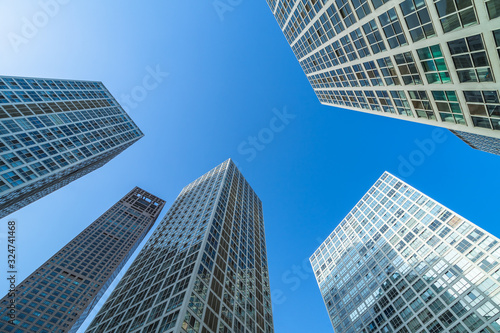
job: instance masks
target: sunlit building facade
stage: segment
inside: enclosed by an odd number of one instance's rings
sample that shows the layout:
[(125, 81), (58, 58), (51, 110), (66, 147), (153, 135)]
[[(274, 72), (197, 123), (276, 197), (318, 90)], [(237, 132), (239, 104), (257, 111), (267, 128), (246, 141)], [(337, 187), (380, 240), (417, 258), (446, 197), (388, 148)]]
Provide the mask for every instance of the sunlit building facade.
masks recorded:
[(500, 2), (496, 0), (409, 0), (399, 1), (377, 0), (267, 0), (276, 19), (321, 103), (368, 113), (443, 127), (453, 130), (500, 139), (500, 104), (499, 95), (500, 65)]
[(143, 134), (101, 82), (14, 77), (0, 76), (0, 218), (5, 216), (89, 173), (104, 165), (143, 136)]
[[(108, 210), (16, 287), (17, 291), (16, 297), (11, 299), (8, 295), (0, 301), (0, 332), (25, 333), (57, 333), (76, 332), (146, 235), (157, 219), (166, 202), (141, 189), (136, 187)], [(15, 306), (14, 317), (9, 316), (12, 299)]]
[(491, 333), (500, 331), (500, 243), (499, 239), (460, 216), (388, 173), (384, 174), (341, 222), (310, 258), (321, 293), (334, 329), (335, 333), (369, 332), (428, 333), (448, 332), (453, 333)]
[(184, 188), (147, 243), (86, 331), (90, 333), (133, 332), (152, 332), (248, 333), (273, 333), (273, 325), (262, 204), (258, 197), (232, 161), (228, 160), (207, 173)]

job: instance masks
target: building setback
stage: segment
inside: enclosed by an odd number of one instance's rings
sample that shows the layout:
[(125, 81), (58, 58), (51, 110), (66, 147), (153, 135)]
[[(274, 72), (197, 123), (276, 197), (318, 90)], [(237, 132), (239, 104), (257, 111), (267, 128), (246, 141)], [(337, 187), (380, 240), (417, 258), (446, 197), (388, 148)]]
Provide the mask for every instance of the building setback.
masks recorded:
[(101, 167), (142, 137), (143, 134), (101, 82), (30, 78), (0, 76), (0, 219), (83, 176)]
[(483, 142), (482, 136), (498, 139), (489, 141), (486, 149), (477, 144), (478, 149), (497, 154), (500, 149), (500, 102), (499, 98), (500, 62), (500, 3), (496, 0), (405, 0), (396, 2), (385, 0), (266, 0), (315, 92), (322, 104), (351, 109), (358, 111), (447, 128), (456, 132), (468, 132), (469, 140)]
[(86, 331), (90, 333), (119, 332), (186, 332), (215, 333), (244, 332), (273, 333), (273, 326), (262, 205), (260, 200), (232, 161), (228, 160), (184, 188), (154, 233)]
[(491, 333), (500, 331), (500, 244), (499, 239), (386, 172), (365, 195), (310, 258), (311, 263), (335, 333), (368, 332), (388, 332), (407, 333), (412, 332)]
[(29, 333), (27, 332), (52, 333), (76, 332), (87, 316), (94, 307), (158, 218), (165, 202), (141, 189), (136, 187), (101, 216), (17, 286), (17, 295), (15, 299), (15, 320), (13, 326), (10, 322), (10, 298), (6, 296), (0, 302), (0, 332)]

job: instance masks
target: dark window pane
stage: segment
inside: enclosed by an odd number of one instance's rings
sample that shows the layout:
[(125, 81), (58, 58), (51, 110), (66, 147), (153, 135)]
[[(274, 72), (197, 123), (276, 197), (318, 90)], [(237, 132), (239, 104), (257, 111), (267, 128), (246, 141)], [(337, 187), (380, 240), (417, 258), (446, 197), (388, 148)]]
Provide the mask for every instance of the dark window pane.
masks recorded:
[(468, 52), (468, 49), (466, 44), (465, 39), (460, 39), (458, 40), (453, 40), (455, 41), (448, 42), (448, 44), (451, 54), (458, 54)]

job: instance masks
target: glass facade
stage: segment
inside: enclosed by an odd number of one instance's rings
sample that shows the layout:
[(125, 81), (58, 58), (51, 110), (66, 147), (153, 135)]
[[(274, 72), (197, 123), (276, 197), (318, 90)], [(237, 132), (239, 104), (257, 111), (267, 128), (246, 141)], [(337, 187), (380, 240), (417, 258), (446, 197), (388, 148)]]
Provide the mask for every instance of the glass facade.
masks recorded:
[(87, 316), (91, 311), (153, 225), (166, 202), (136, 187), (89, 226), (17, 286), (17, 294), (15, 298), (15, 317), (14, 324), (10, 324), (11, 317), (9, 316), (11, 299), (7, 296), (0, 301), (0, 332), (25, 333), (31, 332), (46, 333), (57, 333), (76, 332)]
[(142, 137), (142, 133), (101, 82), (12, 77), (0, 76), (0, 218), (9, 214), (103, 165)]
[(472, 148), (488, 152), (493, 154), (500, 155), (500, 139), (493, 138), (469, 133), (465, 132), (453, 131), (452, 132)]
[[(454, 131), (461, 131), (500, 139), (500, 116), (494, 110), (478, 114), (469, 110), (467, 92), (498, 94), (498, 78), (500, 74), (500, 33), (499, 0), (405, 0), (391, 6), (389, 1), (375, 0), (331, 0), (267, 0), (285, 36), (321, 103), (406, 120), (448, 128)], [(433, 100), (432, 96), (441, 95), (442, 91), (455, 93), (455, 100)], [(453, 111), (442, 102), (452, 102), (457, 105)], [(417, 104), (404, 102), (410, 100), (418, 100)]]
[(266, 250), (262, 204), (253, 190), (232, 161), (228, 160), (184, 188), (149, 240), (87, 330), (88, 333), (121, 332), (156, 332), (245, 333), (249, 332), (274, 333)]
[(443, 332), (464, 333), (491, 333), (500, 331), (500, 240), (397, 178), (386, 172), (364, 196), (321, 245), (310, 260), (335, 332), (340, 333), (362, 332), (433, 333)]

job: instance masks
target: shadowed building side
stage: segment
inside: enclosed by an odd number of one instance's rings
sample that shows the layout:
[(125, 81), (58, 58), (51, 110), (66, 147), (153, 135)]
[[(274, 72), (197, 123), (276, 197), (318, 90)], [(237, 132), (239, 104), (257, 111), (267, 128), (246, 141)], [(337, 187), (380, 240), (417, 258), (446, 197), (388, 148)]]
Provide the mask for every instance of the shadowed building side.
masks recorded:
[[(108, 210), (16, 287), (17, 293), (14, 298), (4, 297), (0, 302), (0, 331), (20, 333), (24, 332), (57, 333), (76, 332), (80, 326), (149, 231), (158, 217), (166, 201), (164, 201), (137, 187), (136, 187)], [(14, 300), (15, 314), (13, 318), (8, 315), (12, 312), (10, 306)]]

